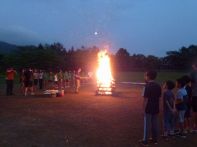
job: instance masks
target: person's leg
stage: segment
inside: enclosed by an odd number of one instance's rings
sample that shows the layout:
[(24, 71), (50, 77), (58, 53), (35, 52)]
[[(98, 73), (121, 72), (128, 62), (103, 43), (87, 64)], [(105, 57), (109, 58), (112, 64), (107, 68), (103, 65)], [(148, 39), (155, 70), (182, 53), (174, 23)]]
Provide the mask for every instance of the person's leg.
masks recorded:
[(170, 130), (169, 134), (172, 135), (174, 135), (175, 125), (175, 116), (172, 112), (170, 115)]
[(164, 132), (163, 136), (166, 137), (168, 136), (170, 129), (171, 126), (170, 121), (171, 121), (170, 118), (170, 113), (168, 112), (164, 112)]
[(8, 91), (9, 95), (12, 95), (12, 80), (8, 80), (8, 86), (9, 84), (8, 88), (9, 86)]
[(6, 95), (8, 96), (10, 92), (9, 91), (9, 80), (6, 80)]
[(30, 93), (31, 95), (35, 95), (33, 85), (33, 81), (29, 81), (29, 87)]
[(39, 79), (39, 84), (41, 90), (43, 87), (43, 79)]
[(25, 87), (24, 95), (27, 96), (28, 91), (28, 87)]
[(63, 84), (63, 79), (61, 79), (60, 82), (60, 90), (62, 90)]
[(34, 79), (33, 86), (34, 92), (38, 91), (37, 90), (37, 83), (38, 85), (37, 79)]
[(25, 81), (24, 84), (25, 87), (24, 94), (26, 97), (28, 94), (28, 93), (30, 81)]
[(152, 138), (154, 142), (157, 142), (158, 140), (159, 128), (158, 115), (159, 114), (154, 114), (156, 115), (152, 115), (151, 119), (152, 131)]
[(185, 112), (186, 111), (182, 110), (180, 111), (179, 112), (179, 121), (180, 133), (183, 134), (184, 132), (184, 120)]
[(151, 120), (151, 115), (149, 114), (145, 114), (144, 119), (144, 132), (143, 141), (146, 143), (148, 143), (148, 138), (150, 130)]
[(192, 99), (192, 107), (193, 113), (192, 114), (193, 126), (193, 130), (196, 131), (197, 129), (197, 97), (193, 96)]
[(196, 132), (197, 128), (197, 112), (193, 112), (193, 128)]
[(67, 84), (69, 88), (71, 85), (71, 80), (68, 80)]
[(79, 87), (79, 82), (77, 81), (80, 81), (76, 79), (75, 82), (75, 93), (78, 93)]
[(77, 80), (77, 92), (79, 92), (80, 84), (80, 80)]
[(13, 80), (10, 80), (10, 95), (13, 95)]
[(188, 117), (186, 121), (187, 121), (187, 130), (189, 134), (192, 130), (191, 123), (191, 117)]
[(76, 86), (76, 79), (73, 79), (73, 80), (72, 84), (73, 82), (72, 86), (75, 90)]
[(33, 86), (31, 86), (30, 89), (31, 95), (35, 95), (33, 88)]

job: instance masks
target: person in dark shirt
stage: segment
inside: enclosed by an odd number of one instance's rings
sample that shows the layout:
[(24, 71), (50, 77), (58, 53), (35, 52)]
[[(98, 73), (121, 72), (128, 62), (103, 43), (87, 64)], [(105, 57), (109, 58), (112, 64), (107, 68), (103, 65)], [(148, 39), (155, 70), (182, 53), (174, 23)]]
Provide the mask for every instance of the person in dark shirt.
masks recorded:
[(174, 82), (169, 80), (165, 82), (164, 87), (165, 90), (163, 94), (163, 109), (164, 129), (164, 133), (163, 135), (165, 138), (169, 136), (167, 135), (174, 135), (174, 115), (175, 111), (174, 106), (175, 97), (172, 91), (175, 87), (175, 83)]
[(144, 136), (140, 143), (144, 145), (148, 145), (148, 137), (150, 128), (151, 128), (152, 140), (155, 143), (153, 144), (157, 144), (158, 138), (158, 134), (159, 126), (158, 121), (159, 107), (159, 103), (161, 95), (161, 86), (154, 81), (155, 80), (157, 76), (157, 72), (155, 71), (149, 71), (145, 73), (145, 78), (146, 84), (144, 88), (143, 95), (144, 99), (143, 103), (144, 119)]
[(193, 118), (194, 122), (193, 126), (194, 132), (197, 132), (197, 63), (194, 63), (192, 66), (193, 69), (190, 75), (191, 79), (192, 96), (192, 102)]
[(187, 131), (189, 134), (192, 130), (191, 121), (191, 112), (192, 96), (192, 89), (190, 85), (191, 80), (189, 76), (187, 75), (186, 75), (182, 77), (183, 80), (186, 85), (185, 84), (185, 89), (187, 92), (188, 99), (186, 100), (187, 108), (185, 114), (185, 123), (184, 121), (185, 125), (184, 123), (185, 131)]
[(24, 95), (27, 96), (28, 89), (29, 91), (30, 89), (31, 95), (34, 95), (33, 90), (33, 71), (29, 68), (30, 69), (27, 68), (24, 72), (24, 84), (25, 88)]

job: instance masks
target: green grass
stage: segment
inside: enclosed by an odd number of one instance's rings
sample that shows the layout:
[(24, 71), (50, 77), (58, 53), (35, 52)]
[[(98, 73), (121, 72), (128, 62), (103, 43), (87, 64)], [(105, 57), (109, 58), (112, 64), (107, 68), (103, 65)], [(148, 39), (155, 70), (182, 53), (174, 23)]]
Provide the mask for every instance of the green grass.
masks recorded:
[[(125, 81), (126, 82), (144, 82), (144, 72), (118, 72), (120, 73), (116, 73), (114, 77), (115, 77), (116, 81), (121, 82)], [(162, 83), (167, 80), (171, 80), (175, 81), (178, 78), (188, 73), (186, 72), (159, 72), (156, 80), (160, 83)]]

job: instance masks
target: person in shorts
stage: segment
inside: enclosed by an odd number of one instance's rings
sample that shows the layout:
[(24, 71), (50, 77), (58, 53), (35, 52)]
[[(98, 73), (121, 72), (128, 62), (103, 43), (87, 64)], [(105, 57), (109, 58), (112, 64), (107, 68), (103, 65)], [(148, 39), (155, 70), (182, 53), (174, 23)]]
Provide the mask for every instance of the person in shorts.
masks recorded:
[(193, 118), (194, 122), (193, 127), (194, 131), (197, 132), (197, 63), (196, 63), (192, 65), (193, 71), (191, 73), (190, 78), (191, 76), (191, 80), (192, 96), (192, 102)]
[(24, 94), (26, 97), (28, 95), (28, 91), (30, 91), (31, 95), (34, 95), (33, 88), (33, 70), (32, 72), (31, 68), (27, 68), (24, 72), (24, 85), (25, 89)]
[(185, 127), (185, 133), (190, 133), (192, 131), (191, 116), (191, 106), (192, 94), (192, 90), (190, 84), (191, 80), (189, 76), (187, 75), (183, 76), (182, 78), (184, 81), (186, 85), (185, 86), (186, 91), (187, 91), (188, 98), (186, 102), (187, 106), (187, 109), (185, 113), (185, 125), (184, 123)]
[(169, 135), (174, 135), (175, 119), (175, 114), (174, 116), (175, 111), (174, 106), (175, 97), (173, 91), (174, 87), (175, 89), (175, 83), (173, 81), (167, 80), (169, 81), (166, 81), (164, 85), (163, 102), (163, 112), (164, 128), (164, 132), (163, 136), (167, 139)]
[(180, 136), (185, 138), (187, 136), (184, 133), (184, 123), (185, 113), (187, 109), (187, 105), (186, 100), (188, 96), (187, 97), (187, 92), (185, 88), (185, 81), (181, 78), (180, 78), (176, 80), (176, 85), (178, 89), (178, 90), (176, 94), (175, 100), (175, 104), (178, 115), (179, 129), (179, 134), (177, 135), (181, 135)]

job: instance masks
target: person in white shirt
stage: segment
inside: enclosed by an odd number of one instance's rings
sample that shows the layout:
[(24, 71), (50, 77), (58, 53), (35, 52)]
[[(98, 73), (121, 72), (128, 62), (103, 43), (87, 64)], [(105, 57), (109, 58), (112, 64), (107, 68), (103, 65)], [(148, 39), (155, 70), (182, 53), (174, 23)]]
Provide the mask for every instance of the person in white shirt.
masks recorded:
[(42, 70), (40, 70), (39, 75), (39, 88), (40, 90), (43, 89), (43, 76), (44, 74)]

